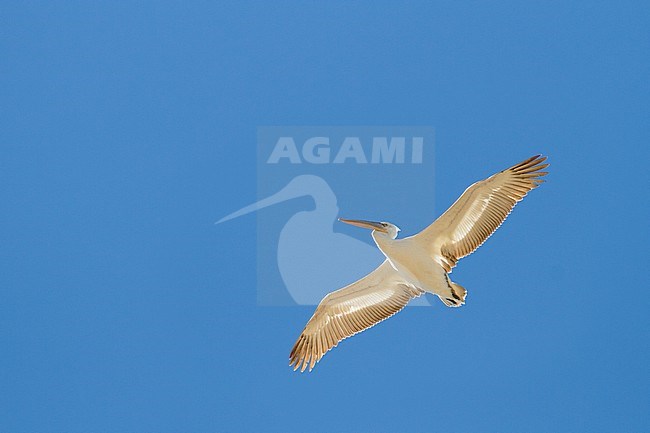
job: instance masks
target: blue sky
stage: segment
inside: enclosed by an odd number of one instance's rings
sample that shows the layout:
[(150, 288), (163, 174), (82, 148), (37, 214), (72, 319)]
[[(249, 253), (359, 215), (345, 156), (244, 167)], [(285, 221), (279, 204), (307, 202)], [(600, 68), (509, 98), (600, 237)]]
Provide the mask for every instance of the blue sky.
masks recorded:
[[(410, 2), (403, 4), (264, 2), (4, 2), (0, 8), (0, 207), (0, 430), (8, 432), (437, 431), (453, 432), (648, 431), (649, 419), (647, 248), (648, 241), (649, 41), (650, 8), (641, 2), (552, 2)], [(436, 128), (435, 209), (440, 213), (472, 182), (536, 153), (547, 154), (552, 164), (548, 182), (529, 196), (485, 245), (455, 269), (452, 277), (469, 290), (467, 306), (412, 308), (338, 346), (309, 375), (292, 373), (287, 364), (290, 347), (312, 312), (312, 307), (261, 307), (256, 304), (256, 214), (216, 227), (214, 221), (256, 199), (256, 133), (260, 125), (424, 125)], [(395, 220), (405, 231), (417, 224)]]

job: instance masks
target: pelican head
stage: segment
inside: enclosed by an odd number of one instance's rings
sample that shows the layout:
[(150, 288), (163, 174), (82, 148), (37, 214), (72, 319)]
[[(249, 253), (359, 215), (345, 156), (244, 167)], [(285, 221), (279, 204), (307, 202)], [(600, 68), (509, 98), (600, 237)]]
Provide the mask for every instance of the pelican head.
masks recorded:
[(393, 224), (388, 222), (376, 222), (364, 220), (358, 220), (339, 218), (339, 221), (348, 224), (356, 226), (373, 230), (373, 232), (381, 233), (392, 239), (396, 238), (400, 228)]

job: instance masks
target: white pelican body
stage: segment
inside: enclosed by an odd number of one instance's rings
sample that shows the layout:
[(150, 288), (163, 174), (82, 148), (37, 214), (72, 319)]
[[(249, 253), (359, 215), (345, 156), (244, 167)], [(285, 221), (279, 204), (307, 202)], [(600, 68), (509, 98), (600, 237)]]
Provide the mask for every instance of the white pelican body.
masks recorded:
[[(372, 236), (378, 247), (386, 257), (392, 268), (408, 283), (422, 290), (439, 296), (444, 300), (448, 294), (450, 282), (443, 268), (436, 263), (425, 248), (413, 237), (401, 239), (396, 239), (392, 232), (396, 233), (400, 230), (390, 223), (386, 223), (389, 231), (385, 233), (377, 230), (373, 231)], [(456, 304), (452, 296), (451, 303)], [(348, 223), (348, 220), (340, 220)]]
[(451, 281), (448, 275), (459, 259), (472, 253), (501, 225), (517, 202), (544, 181), (540, 178), (548, 173), (541, 171), (549, 165), (543, 163), (547, 158), (537, 155), (470, 186), (452, 206), (432, 224), (416, 235), (402, 239), (395, 239), (400, 229), (392, 223), (360, 220), (338, 219), (343, 222), (372, 230), (372, 237), (386, 259), (378, 268), (358, 281), (327, 295), (321, 302), (296, 342), (290, 354), (290, 364), (304, 371), (308, 366), (310, 371), (327, 351), (336, 346), (342, 340), (368, 328), (400, 311), (410, 300), (427, 292), (437, 295), (446, 306), (459, 307), (464, 304), (467, 292), (463, 287)]

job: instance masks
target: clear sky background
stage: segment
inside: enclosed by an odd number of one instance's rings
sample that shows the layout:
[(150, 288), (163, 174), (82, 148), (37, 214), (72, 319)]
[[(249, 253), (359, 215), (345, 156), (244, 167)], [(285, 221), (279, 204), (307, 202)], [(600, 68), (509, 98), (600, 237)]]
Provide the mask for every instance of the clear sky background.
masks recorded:
[[(0, 432), (226, 432), (239, 431), (642, 432), (650, 429), (648, 247), (650, 10), (644, 2), (409, 2), (403, 5), (353, 2), (2, 2), (0, 18)], [(218, 227), (214, 221), (256, 199), (256, 128), (260, 125), (428, 125), (436, 128), (436, 209), (441, 212), (471, 183), (535, 153), (548, 154), (552, 164), (548, 182), (521, 203), (503, 227), (474, 255), (462, 261), (452, 276), (469, 290), (468, 305), (454, 311), (441, 305), (410, 309), (338, 346), (309, 375), (292, 373), (287, 364), (289, 351), (313, 308), (256, 306), (255, 214)]]

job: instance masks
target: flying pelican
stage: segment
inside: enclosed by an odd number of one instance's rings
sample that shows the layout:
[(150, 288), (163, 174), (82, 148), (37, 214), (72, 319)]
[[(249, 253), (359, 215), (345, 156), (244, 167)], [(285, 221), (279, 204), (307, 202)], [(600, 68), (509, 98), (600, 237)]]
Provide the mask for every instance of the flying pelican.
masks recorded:
[(342, 222), (372, 230), (372, 238), (386, 259), (378, 268), (359, 280), (324, 297), (297, 340), (290, 354), (290, 366), (303, 371), (308, 367), (310, 372), (326, 352), (338, 345), (340, 341), (373, 326), (397, 313), (411, 300), (427, 292), (437, 295), (447, 307), (458, 307), (464, 304), (467, 292), (462, 286), (451, 281), (448, 275), (458, 260), (472, 253), (502, 224), (513, 208), (527, 193), (541, 184), (547, 172), (541, 171), (550, 165), (543, 163), (547, 158), (537, 155), (485, 179), (472, 184), (449, 209), (423, 231), (411, 237), (396, 239), (400, 229), (392, 223), (338, 218)]

